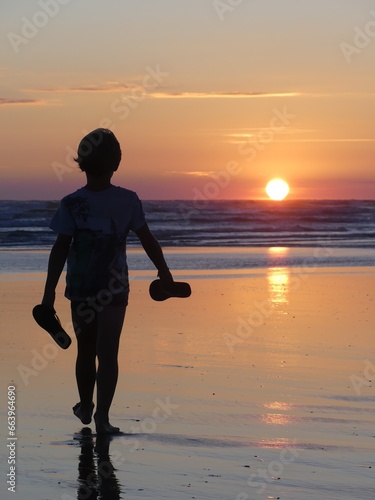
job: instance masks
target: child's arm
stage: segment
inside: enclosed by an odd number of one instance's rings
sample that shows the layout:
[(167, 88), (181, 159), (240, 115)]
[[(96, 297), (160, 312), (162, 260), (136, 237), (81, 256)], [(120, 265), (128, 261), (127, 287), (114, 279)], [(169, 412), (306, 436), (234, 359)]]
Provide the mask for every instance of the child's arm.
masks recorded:
[(49, 259), (47, 276), (44, 293), (42, 301), (42, 304), (54, 306), (55, 296), (55, 290), (67, 258), (72, 238), (72, 236), (58, 234), (57, 238), (51, 250)]
[(166, 287), (173, 282), (173, 278), (170, 272), (164, 257), (162, 249), (159, 243), (155, 237), (150, 230), (147, 224), (141, 227), (136, 233), (146, 253), (155, 266), (158, 270), (158, 275), (161, 280)]

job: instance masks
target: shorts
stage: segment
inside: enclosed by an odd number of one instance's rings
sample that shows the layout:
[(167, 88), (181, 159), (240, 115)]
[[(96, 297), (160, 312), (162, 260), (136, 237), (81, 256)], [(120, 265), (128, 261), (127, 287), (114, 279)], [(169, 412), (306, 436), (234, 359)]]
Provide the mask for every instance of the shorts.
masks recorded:
[(82, 300), (71, 300), (71, 307), (76, 310), (91, 309), (95, 311), (99, 311), (108, 306), (112, 306), (125, 307), (128, 305), (128, 301), (129, 291), (116, 294), (103, 294), (92, 297), (88, 297)]

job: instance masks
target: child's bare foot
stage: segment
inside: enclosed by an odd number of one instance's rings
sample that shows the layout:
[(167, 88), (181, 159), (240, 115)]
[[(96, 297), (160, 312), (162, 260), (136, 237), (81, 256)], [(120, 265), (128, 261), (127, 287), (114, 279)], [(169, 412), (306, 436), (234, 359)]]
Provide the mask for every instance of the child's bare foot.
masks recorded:
[(90, 423), (92, 419), (92, 415), (94, 407), (94, 403), (91, 403), (90, 407), (83, 407), (81, 403), (77, 403), (73, 408), (73, 413), (80, 419), (82, 423), (86, 425)]
[(118, 434), (120, 431), (120, 429), (111, 425), (108, 420), (108, 417), (103, 417), (95, 413), (94, 417), (96, 428), (97, 434)]

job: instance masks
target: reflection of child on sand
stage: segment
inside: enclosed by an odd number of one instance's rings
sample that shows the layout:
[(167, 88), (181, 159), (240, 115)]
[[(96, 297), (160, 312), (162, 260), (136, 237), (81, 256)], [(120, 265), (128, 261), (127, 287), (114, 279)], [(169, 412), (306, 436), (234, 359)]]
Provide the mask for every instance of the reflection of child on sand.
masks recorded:
[(93, 394), (95, 383), (97, 390), (97, 406), (94, 416), (97, 432), (111, 434), (120, 431), (109, 423), (109, 411), (115, 391), (118, 375), (118, 349), (129, 293), (128, 269), (126, 259), (126, 239), (130, 230), (136, 233), (144, 249), (158, 271), (162, 286), (168, 287), (174, 281), (165, 261), (160, 245), (148, 228), (140, 200), (135, 192), (111, 184), (112, 175), (118, 168), (121, 158), (120, 146), (112, 131), (105, 129), (97, 129), (85, 136), (79, 144), (77, 161), (81, 170), (86, 173), (87, 184), (75, 192), (63, 198), (50, 226), (58, 235), (50, 254), (46, 284), (42, 303), (53, 307), (55, 299), (55, 288), (67, 260), (67, 272), (65, 296), (71, 301), (72, 319), (77, 339), (78, 350), (76, 364), (76, 376), (80, 402), (73, 407), (74, 414), (85, 424), (90, 424), (94, 407)]

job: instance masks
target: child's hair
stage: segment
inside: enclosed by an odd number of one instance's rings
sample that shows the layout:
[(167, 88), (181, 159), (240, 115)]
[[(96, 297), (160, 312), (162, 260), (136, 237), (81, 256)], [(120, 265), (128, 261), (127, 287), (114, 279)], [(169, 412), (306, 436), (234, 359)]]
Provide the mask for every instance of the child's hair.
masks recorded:
[(111, 130), (102, 128), (99, 128), (92, 131), (82, 139), (78, 147), (77, 158), (74, 159), (78, 164), (81, 170), (92, 176), (96, 177), (116, 171), (121, 160), (121, 151), (120, 144)]

